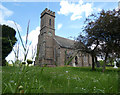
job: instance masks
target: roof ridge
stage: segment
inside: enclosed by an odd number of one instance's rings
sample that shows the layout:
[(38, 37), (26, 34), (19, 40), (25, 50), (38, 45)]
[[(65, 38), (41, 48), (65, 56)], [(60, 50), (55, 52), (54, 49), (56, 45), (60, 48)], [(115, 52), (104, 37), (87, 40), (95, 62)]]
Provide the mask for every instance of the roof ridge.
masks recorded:
[(75, 41), (67, 38), (66, 38), (59, 36), (55, 35), (55, 37), (57, 37), (68, 40), (73, 41)]
[(61, 46), (63, 46), (56, 40), (55, 36), (53, 39)]
[(73, 46), (75, 42), (76, 41), (72, 40), (58, 36), (55, 36), (54, 39), (57, 43), (59, 46), (66, 48), (73, 48)]

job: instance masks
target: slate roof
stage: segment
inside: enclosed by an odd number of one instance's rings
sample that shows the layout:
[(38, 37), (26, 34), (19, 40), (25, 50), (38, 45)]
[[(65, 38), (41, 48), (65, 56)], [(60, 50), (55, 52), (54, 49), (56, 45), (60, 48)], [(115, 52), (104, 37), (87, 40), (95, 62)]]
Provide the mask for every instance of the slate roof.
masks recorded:
[(73, 49), (74, 47), (75, 42), (76, 41), (65, 38), (57, 36), (56, 35), (54, 39), (61, 47), (65, 48), (69, 48)]

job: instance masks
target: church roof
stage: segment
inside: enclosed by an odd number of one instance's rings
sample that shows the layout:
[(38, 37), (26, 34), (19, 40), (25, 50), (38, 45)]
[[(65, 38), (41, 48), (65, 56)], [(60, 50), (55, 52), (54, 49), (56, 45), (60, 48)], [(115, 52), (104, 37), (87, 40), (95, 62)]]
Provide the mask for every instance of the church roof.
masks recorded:
[(66, 48), (72, 48), (70, 49), (74, 48), (75, 41), (73, 40), (72, 40), (65, 38), (57, 36), (55, 36), (54, 40), (55, 38), (55, 40), (61, 47)]

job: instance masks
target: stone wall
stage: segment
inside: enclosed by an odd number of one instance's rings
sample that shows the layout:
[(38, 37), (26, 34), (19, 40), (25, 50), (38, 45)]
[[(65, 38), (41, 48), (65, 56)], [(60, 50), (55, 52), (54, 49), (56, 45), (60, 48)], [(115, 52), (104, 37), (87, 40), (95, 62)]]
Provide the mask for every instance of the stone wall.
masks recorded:
[[(37, 51), (38, 58), (36, 58), (36, 64), (41, 65), (39, 66), (46, 64), (51, 65), (55, 65), (55, 64), (59, 66), (61, 66), (65, 65), (65, 63), (71, 58), (69, 57), (73, 57), (76, 53), (77, 52), (73, 49), (69, 47), (69, 48), (64, 47), (64, 48), (59, 44), (58, 43), (56, 39), (55, 41), (55, 12), (53, 12), (47, 9), (45, 9), (41, 14), (41, 27), (40, 34), (38, 38)], [(75, 66), (89, 66), (89, 64), (92, 64), (92, 59), (90, 55), (82, 53), (83, 52), (79, 52), (76, 56), (77, 56), (78, 62), (79, 63)], [(66, 41), (68, 45), (72, 45), (67, 42), (73, 42), (69, 40), (68, 39), (57, 36), (63, 41), (60, 42)], [(75, 58), (73, 58), (72, 62), (69, 64), (72, 65), (72, 63), (75, 63)], [(65, 43), (64, 43), (65, 45), (67, 44)], [(66, 51), (67, 55), (65, 53)]]
[[(92, 62), (91, 56), (89, 54), (85, 54), (81, 52), (80, 52), (76, 55), (77, 51), (71, 49), (61, 48), (60, 49), (60, 64), (58, 65), (62, 66), (66, 64), (65, 63), (69, 61), (71, 58), (71, 57), (75, 56), (77, 56), (77, 60), (78, 64), (76, 66), (80, 67), (87, 66), (91, 66)], [(75, 57), (74, 57), (70, 64), (68, 64), (72, 66), (73, 63), (75, 63)], [(69, 58), (66, 57), (68, 57), (65, 53), (66, 50), (68, 52), (66, 52), (69, 56)], [(70, 53), (71, 53), (71, 54), (70, 55)]]

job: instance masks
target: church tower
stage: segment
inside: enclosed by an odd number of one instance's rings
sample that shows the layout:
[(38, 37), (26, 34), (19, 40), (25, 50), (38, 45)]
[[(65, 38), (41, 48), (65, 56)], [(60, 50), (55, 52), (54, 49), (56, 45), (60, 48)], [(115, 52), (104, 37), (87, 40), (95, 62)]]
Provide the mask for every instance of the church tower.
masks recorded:
[(52, 65), (54, 60), (54, 41), (53, 39), (55, 35), (55, 12), (53, 12), (49, 10), (46, 8), (41, 14), (41, 21), (40, 28), (41, 26), (40, 34), (38, 38), (37, 52), (36, 63), (37, 64), (41, 66), (45, 64), (50, 65)]

